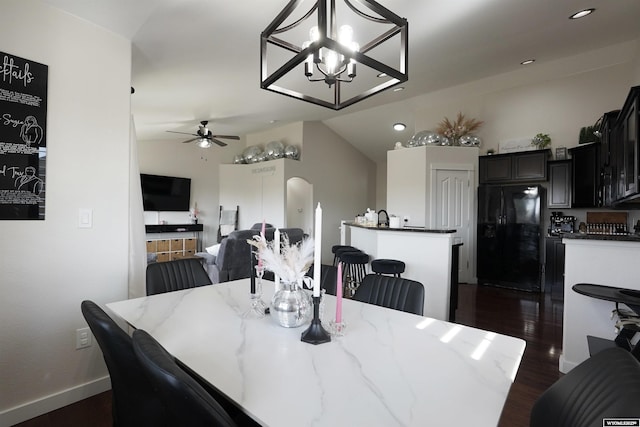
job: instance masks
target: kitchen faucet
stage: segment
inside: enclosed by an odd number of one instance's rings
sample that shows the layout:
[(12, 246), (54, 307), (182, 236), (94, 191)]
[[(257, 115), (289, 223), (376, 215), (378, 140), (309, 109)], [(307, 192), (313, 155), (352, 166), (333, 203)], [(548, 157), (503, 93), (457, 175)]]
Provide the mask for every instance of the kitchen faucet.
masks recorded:
[[(378, 226), (382, 226), (387, 227), (389, 226), (389, 217), (387, 212), (383, 209), (378, 211)], [(385, 218), (384, 221), (381, 219), (380, 214), (383, 213), (385, 214)]]

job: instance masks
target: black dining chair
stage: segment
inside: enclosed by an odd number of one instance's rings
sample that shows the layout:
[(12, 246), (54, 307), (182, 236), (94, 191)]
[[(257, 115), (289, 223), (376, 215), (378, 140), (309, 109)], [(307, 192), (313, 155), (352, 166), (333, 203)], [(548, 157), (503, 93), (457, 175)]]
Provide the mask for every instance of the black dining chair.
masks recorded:
[(542, 393), (533, 405), (530, 418), (530, 427), (600, 427), (604, 425), (622, 425), (620, 424), (604, 424), (605, 419), (630, 418), (637, 420), (640, 416), (640, 363), (629, 351), (614, 347), (597, 353), (568, 372)]
[(102, 351), (109, 372), (112, 389), (112, 407), (113, 425), (117, 427), (160, 426), (168, 426), (165, 406), (157, 396), (151, 383), (143, 372), (142, 367), (134, 352), (131, 337), (119, 326), (93, 301), (86, 300), (81, 303), (81, 311)]
[(201, 260), (197, 258), (185, 258), (166, 262), (160, 262), (148, 264), (146, 272), (146, 291), (147, 295), (151, 295), (191, 288), (212, 284), (211, 279), (202, 264)]
[(175, 359), (153, 337), (143, 330), (136, 330), (133, 334), (133, 347), (144, 372), (157, 389), (158, 394), (167, 406), (170, 418), (174, 426), (189, 427), (211, 427), (215, 426), (226, 427), (238, 426), (236, 423), (218, 401), (176, 363)]
[(374, 274), (367, 274), (362, 281), (362, 282), (355, 292), (353, 299), (359, 301), (420, 315), (423, 315), (424, 297), (424, 286), (420, 283), (416, 281), (408, 279)]

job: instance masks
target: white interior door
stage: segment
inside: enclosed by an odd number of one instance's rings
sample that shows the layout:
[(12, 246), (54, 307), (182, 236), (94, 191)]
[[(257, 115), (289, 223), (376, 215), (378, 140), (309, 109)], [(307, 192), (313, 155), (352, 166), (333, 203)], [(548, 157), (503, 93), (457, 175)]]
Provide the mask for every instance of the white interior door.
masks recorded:
[(454, 242), (463, 244), (459, 249), (459, 282), (469, 283), (472, 276), (472, 264), (471, 256), (474, 252), (475, 241), (472, 224), (472, 209), (474, 205), (473, 178), (473, 170), (463, 169), (459, 165), (454, 169), (446, 167), (441, 168), (434, 165), (431, 178), (432, 186), (431, 202), (432, 225), (439, 229), (455, 229)]

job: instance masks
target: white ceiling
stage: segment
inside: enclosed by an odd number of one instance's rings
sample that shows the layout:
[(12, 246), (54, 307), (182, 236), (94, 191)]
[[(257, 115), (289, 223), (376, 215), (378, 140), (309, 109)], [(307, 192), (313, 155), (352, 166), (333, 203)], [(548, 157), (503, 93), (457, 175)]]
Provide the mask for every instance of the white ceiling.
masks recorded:
[[(42, 0), (47, 3), (106, 28), (132, 40), (132, 85), (136, 91), (131, 100), (139, 140), (183, 140), (180, 136), (165, 131), (195, 132), (199, 120), (210, 120), (213, 133), (241, 135), (300, 120), (321, 120), (375, 161), (384, 160), (386, 151), (398, 140), (406, 141), (414, 131), (414, 108), (410, 102), (399, 102), (441, 89), (518, 69), (522, 60), (536, 57), (535, 67), (553, 60), (630, 40), (640, 39), (640, 0), (378, 0), (381, 4), (409, 21), (409, 79), (403, 92), (387, 91), (340, 111), (335, 111), (260, 89), (259, 84), (259, 35), (286, 4), (287, 0)], [(589, 7), (598, 9), (591, 16), (575, 21), (567, 19), (573, 12)], [(390, 129), (396, 120), (408, 124), (408, 130), (399, 135)]]

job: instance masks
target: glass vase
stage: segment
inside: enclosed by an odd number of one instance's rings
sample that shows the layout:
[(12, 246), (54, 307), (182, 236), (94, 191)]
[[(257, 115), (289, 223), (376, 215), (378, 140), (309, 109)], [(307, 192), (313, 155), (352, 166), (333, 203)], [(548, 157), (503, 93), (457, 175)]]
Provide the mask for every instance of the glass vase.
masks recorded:
[(310, 321), (313, 311), (312, 301), (308, 293), (295, 283), (286, 283), (281, 281), (281, 287), (274, 295), (271, 301), (270, 310), (270, 316), (276, 323), (284, 327), (291, 328), (296, 328)]

